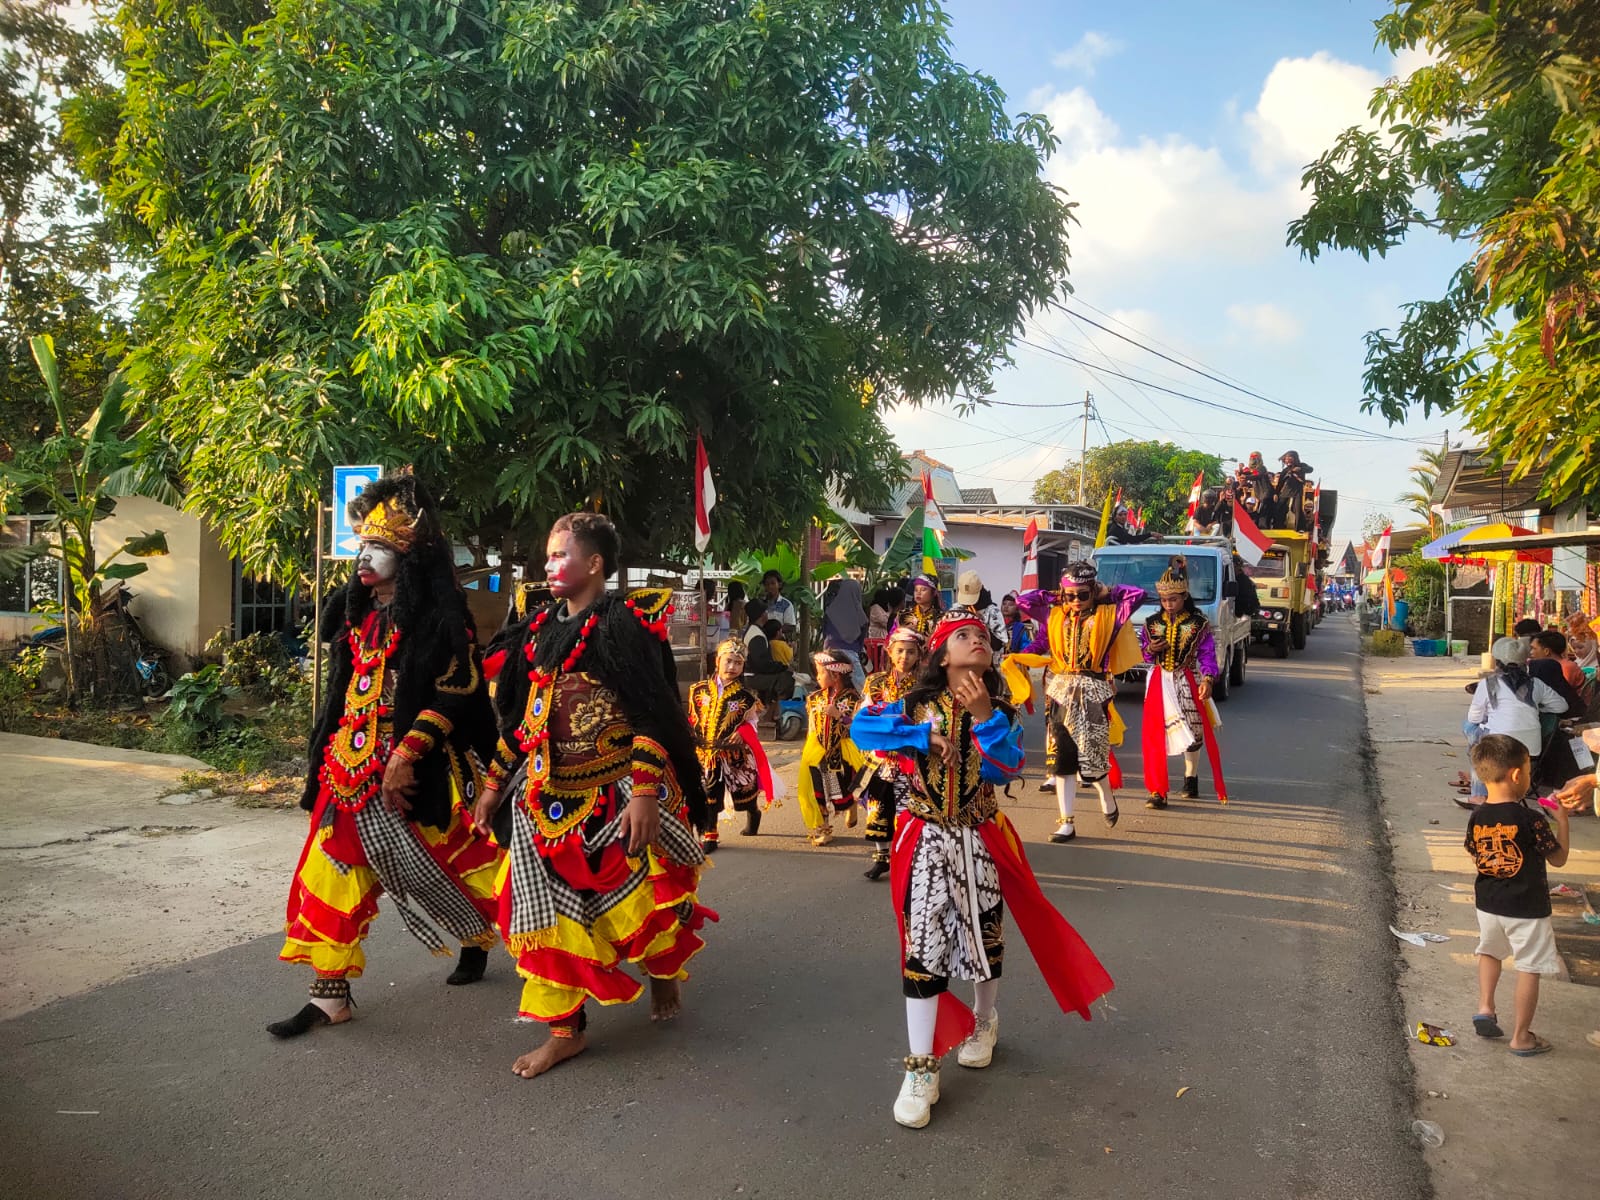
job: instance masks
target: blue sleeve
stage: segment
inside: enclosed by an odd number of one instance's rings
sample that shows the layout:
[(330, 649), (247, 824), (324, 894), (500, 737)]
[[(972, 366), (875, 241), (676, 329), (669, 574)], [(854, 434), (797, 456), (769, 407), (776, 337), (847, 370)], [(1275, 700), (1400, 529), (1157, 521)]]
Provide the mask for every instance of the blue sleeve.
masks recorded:
[(972, 732), (984, 758), (979, 772), (984, 780), (997, 783), (1006, 783), (1022, 771), (1025, 758), (1023, 747), (1023, 730), (1021, 722), (996, 709), (990, 718), (973, 726)]
[(870, 703), (862, 706), (851, 721), (850, 738), (862, 751), (898, 752), (909, 750), (924, 754), (928, 753), (930, 740), (930, 727), (925, 724), (912, 723), (905, 719), (902, 701)]

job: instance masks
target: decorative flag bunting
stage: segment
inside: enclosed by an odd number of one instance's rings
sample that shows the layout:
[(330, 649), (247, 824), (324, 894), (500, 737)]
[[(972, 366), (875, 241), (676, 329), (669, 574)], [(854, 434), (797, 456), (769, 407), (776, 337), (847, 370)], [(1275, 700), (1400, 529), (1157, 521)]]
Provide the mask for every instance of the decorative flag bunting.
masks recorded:
[(1107, 541), (1112, 510), (1113, 491), (1109, 486), (1105, 498), (1099, 527), (1095, 543), (1096, 548), (1104, 546)]
[(1024, 534), (1024, 561), (1022, 573), (1021, 586), (1023, 590), (1038, 589), (1038, 539), (1039, 529), (1037, 519), (1033, 518), (1029, 522)]
[(1235, 499), (1233, 506), (1235, 548), (1241, 559), (1249, 565), (1254, 566), (1260, 563), (1271, 543), (1271, 539), (1264, 535), (1241, 505)]
[(945, 557), (944, 546), (944, 537), (947, 531), (942, 514), (935, 500), (930, 474), (923, 471), (922, 478), (924, 494), (923, 533), (923, 571), (932, 579), (936, 579), (938, 562)]
[(696, 465), (694, 499), (695, 545), (698, 552), (704, 553), (709, 543), (710, 535), (709, 516), (717, 498), (707, 456), (701, 435), (697, 429), (696, 440)]

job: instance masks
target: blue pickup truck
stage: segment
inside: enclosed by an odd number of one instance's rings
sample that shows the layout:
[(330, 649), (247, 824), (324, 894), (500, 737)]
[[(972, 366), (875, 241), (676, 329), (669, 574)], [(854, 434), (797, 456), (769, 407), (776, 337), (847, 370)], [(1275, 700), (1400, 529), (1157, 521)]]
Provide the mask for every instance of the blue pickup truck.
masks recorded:
[[(1183, 554), (1187, 560), (1190, 591), (1196, 605), (1213, 625), (1220, 674), (1214, 679), (1213, 698), (1226, 701), (1232, 688), (1244, 684), (1251, 640), (1251, 619), (1237, 613), (1238, 584), (1230, 541), (1219, 537), (1170, 537), (1137, 544), (1108, 544), (1092, 552), (1102, 584), (1135, 586), (1145, 590), (1148, 598), (1133, 617), (1141, 623), (1158, 610), (1155, 585), (1174, 555)], [(1143, 667), (1135, 670), (1142, 677)]]

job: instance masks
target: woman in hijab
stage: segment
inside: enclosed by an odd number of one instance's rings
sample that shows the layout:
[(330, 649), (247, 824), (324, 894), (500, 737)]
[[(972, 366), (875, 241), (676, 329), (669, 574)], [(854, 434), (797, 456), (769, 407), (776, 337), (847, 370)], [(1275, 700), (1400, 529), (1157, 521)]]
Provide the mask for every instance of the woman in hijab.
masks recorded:
[(847, 576), (842, 576), (829, 583), (823, 598), (823, 649), (844, 652), (851, 659), (853, 687), (859, 693), (865, 681), (862, 659), (868, 622), (863, 603), (863, 593), (859, 582)]

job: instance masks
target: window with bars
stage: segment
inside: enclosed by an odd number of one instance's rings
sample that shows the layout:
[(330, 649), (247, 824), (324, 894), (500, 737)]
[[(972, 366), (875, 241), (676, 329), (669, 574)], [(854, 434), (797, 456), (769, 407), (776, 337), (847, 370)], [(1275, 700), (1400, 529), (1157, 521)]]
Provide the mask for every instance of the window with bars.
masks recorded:
[(235, 585), (234, 626), (234, 638), (242, 639), (258, 632), (281, 634), (296, 632), (296, 592), (272, 583), (244, 575), (236, 561), (234, 568)]
[[(0, 613), (15, 615), (36, 612), (49, 605), (60, 603), (62, 594), (61, 564), (54, 557), (40, 557), (27, 564), (17, 573), (0, 573)], [(53, 519), (47, 515), (24, 515), (6, 518), (0, 528), (0, 548), (12, 548), (49, 541), (47, 525)]]

